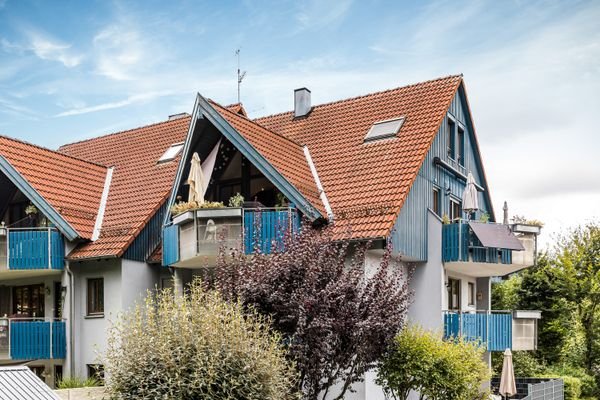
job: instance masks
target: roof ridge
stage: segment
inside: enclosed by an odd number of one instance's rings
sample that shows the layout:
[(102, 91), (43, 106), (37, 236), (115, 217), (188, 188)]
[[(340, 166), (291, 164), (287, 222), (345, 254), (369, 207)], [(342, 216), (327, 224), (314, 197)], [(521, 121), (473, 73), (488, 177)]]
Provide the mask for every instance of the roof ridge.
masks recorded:
[(90, 138), (64, 144), (59, 147), (59, 152), (59, 153), (64, 154), (60, 150), (61, 149), (74, 145), (92, 141), (122, 134), (128, 133), (135, 130), (142, 129), (158, 125), (183, 120), (187, 118), (191, 118), (190, 113), (184, 117), (176, 119), (170, 120), (169, 119), (132, 128), (120, 131), (113, 132)]
[(110, 167), (93, 161), (87, 160), (67, 154), (62, 152), (58, 150), (54, 150), (46, 147), (31, 143), (27, 141), (0, 134), (0, 138), (3, 138), (29, 146), (34, 147), (38, 149), (46, 151), (68, 158), (78, 161), (83, 162), (94, 165), (104, 168), (108, 168)]
[(288, 141), (293, 144), (303, 149), (304, 145), (286, 136), (272, 130), (264, 126), (256, 121), (251, 119), (246, 116), (236, 113), (221, 105), (213, 100), (209, 99), (209, 101), (228, 112), (232, 114), (247, 120), (248, 122), (252, 123), (269, 132)]
[[(339, 103), (365, 98), (371, 96), (382, 94), (402, 89), (413, 87), (419, 85), (431, 83), (437, 81), (444, 80), (452, 78), (462, 78), (464, 74), (460, 73), (461, 74), (449, 75), (418, 82), (396, 87), (373, 92), (361, 95), (331, 101), (319, 104), (313, 106), (313, 109), (320, 107), (327, 106)], [(293, 113), (293, 110), (277, 113), (259, 117), (252, 121), (267, 119)]]

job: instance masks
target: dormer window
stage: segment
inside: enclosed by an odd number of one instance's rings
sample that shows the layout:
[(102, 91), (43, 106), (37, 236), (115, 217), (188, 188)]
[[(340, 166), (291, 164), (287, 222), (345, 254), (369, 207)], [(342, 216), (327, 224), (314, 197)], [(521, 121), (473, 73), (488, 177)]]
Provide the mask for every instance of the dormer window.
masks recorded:
[(171, 161), (177, 157), (183, 148), (184, 144), (185, 143), (178, 143), (171, 145), (160, 158), (157, 163), (162, 163)]
[(399, 117), (399, 118), (377, 122), (372, 125), (364, 139), (364, 143), (365, 142), (373, 141), (396, 136), (399, 132), (405, 120), (405, 117)]

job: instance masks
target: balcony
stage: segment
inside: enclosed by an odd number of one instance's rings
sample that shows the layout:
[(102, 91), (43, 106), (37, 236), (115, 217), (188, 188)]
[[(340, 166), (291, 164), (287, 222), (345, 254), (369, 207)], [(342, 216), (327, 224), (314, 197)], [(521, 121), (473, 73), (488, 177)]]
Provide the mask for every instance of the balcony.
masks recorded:
[(64, 320), (48, 320), (32, 318), (0, 318), (0, 359), (9, 360), (59, 359), (64, 359), (66, 356), (66, 324)]
[(257, 209), (241, 208), (223, 208), (219, 209), (200, 209), (186, 212), (174, 217), (171, 225), (164, 228), (163, 233), (163, 265), (189, 268), (198, 268), (215, 265), (220, 248), (241, 250), (246, 254), (252, 254), (257, 253), (268, 254), (281, 248), (286, 236), (298, 231), (300, 227), (300, 217), (298, 211), (294, 208), (261, 208)]
[(0, 273), (5, 273), (9, 272), (13, 277), (28, 276), (50, 272), (56, 272), (63, 269), (65, 253), (64, 246), (64, 240), (62, 235), (56, 228), (4, 228), (4, 231), (0, 232)]
[(515, 225), (511, 226), (507, 225), (460, 220), (449, 224), (442, 225), (442, 259), (447, 270), (475, 277), (481, 277), (504, 276), (535, 264), (536, 238), (540, 231), (539, 227)]
[(466, 341), (478, 343), (485, 347), (487, 351), (503, 351), (508, 348), (515, 350), (535, 350), (537, 346), (537, 320), (541, 318), (541, 313), (537, 311), (475, 311), (471, 312), (445, 311), (443, 315), (444, 321), (444, 339), (450, 339), (461, 336)]

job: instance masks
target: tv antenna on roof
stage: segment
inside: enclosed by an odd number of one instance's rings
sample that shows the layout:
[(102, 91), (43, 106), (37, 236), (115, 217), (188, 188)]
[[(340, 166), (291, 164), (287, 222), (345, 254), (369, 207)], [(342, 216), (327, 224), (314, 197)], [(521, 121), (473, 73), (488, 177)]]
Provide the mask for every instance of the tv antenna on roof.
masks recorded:
[(242, 50), (238, 48), (235, 52), (235, 54), (237, 57), (238, 66), (237, 71), (237, 95), (238, 103), (240, 103), (241, 102), (240, 97), (240, 90), (241, 84), (246, 75), (246, 71), (241, 71), (240, 66), (240, 50)]

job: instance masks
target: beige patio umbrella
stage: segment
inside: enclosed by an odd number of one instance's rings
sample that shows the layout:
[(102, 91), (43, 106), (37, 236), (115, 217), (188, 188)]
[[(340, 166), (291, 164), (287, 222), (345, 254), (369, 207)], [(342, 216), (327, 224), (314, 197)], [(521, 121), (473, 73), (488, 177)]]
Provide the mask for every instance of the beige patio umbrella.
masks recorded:
[(479, 209), (478, 202), (478, 194), (474, 178), (471, 172), (469, 172), (465, 189), (463, 193), (462, 200), (462, 207), (469, 217), (471, 213)]
[(205, 182), (200, 157), (195, 151), (192, 157), (190, 171), (189, 176), (187, 182), (189, 185), (189, 192), (188, 201), (193, 202), (204, 203)]
[(512, 358), (512, 354), (511, 350), (507, 348), (504, 353), (503, 366), (501, 375), (499, 392), (501, 396), (509, 397), (514, 395), (517, 393)]

